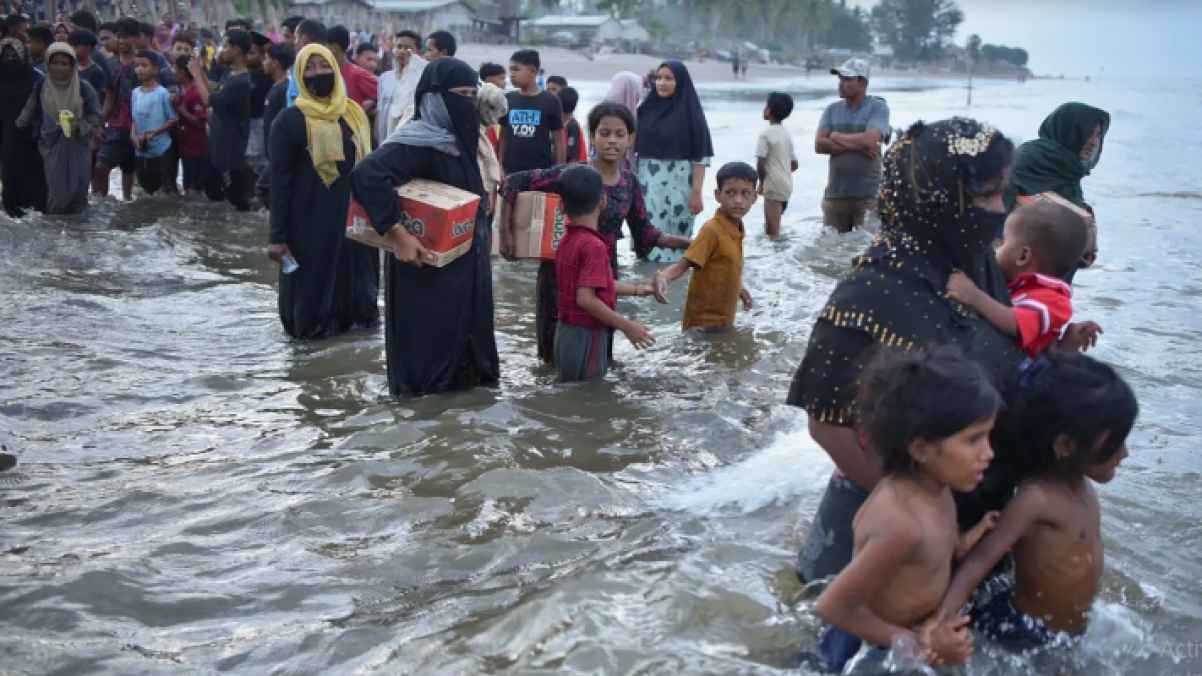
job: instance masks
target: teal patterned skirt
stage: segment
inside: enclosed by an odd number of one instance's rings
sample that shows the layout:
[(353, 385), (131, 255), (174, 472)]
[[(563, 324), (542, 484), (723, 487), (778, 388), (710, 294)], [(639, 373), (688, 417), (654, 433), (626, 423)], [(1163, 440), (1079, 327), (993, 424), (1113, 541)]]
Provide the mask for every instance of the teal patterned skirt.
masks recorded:
[[(690, 160), (665, 160), (640, 157), (638, 161), (638, 177), (642, 191), (649, 221), (656, 228), (665, 233), (692, 239), (695, 216), (689, 211), (689, 201), (692, 190), (692, 171), (695, 163)], [(661, 263), (672, 263), (681, 259), (683, 251), (654, 247), (648, 256), (649, 261)]]

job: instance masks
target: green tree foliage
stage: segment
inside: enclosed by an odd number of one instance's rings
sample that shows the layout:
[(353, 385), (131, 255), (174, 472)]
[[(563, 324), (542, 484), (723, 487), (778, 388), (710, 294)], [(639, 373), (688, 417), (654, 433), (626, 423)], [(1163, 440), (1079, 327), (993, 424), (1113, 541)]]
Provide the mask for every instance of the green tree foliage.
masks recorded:
[(846, 4), (846, 0), (841, 0), (837, 5), (833, 5), (829, 29), (820, 41), (828, 47), (847, 49), (859, 52), (867, 52), (872, 49), (873, 39), (868, 17), (859, 7), (849, 9)]
[(1021, 48), (1013, 48), (1002, 45), (984, 44), (981, 48), (981, 55), (984, 60), (991, 63), (1007, 63), (1021, 68), (1026, 66), (1028, 62), (1029, 56), (1026, 50)]
[(871, 10), (873, 28), (881, 42), (892, 47), (896, 58), (915, 61), (930, 60), (938, 56), (950, 41), (963, 18), (963, 14), (953, 0), (883, 0)]

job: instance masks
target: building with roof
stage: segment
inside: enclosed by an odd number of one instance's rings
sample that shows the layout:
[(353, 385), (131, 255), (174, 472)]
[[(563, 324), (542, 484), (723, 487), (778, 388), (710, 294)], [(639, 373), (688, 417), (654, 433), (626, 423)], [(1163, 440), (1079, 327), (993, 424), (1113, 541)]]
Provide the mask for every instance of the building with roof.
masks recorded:
[(600, 43), (642, 43), (648, 41), (650, 37), (649, 33), (634, 19), (619, 20), (609, 15), (547, 15), (536, 19), (522, 22), (522, 27), (532, 38), (558, 42), (568, 42), (581, 45)]
[(460, 0), (290, 0), (289, 13), (320, 20), (327, 25), (341, 24), (353, 29), (377, 31), (382, 29), (390, 32), (403, 29), (415, 30), (423, 34), (442, 29), (464, 33), (472, 30), (474, 14), (470, 7)]

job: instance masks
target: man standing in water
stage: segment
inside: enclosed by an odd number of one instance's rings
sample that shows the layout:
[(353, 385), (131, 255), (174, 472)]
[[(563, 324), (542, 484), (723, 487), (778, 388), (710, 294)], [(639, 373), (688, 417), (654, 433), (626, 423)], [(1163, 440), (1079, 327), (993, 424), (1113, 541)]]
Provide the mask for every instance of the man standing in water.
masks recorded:
[(890, 137), (889, 110), (884, 99), (867, 95), (869, 67), (864, 59), (851, 59), (830, 72), (839, 77), (839, 100), (827, 107), (820, 120), (815, 143), (815, 153), (830, 155), (828, 182), (822, 205), (825, 224), (841, 232), (849, 232), (854, 228), (863, 226), (866, 213), (874, 209), (881, 176), (881, 147)]

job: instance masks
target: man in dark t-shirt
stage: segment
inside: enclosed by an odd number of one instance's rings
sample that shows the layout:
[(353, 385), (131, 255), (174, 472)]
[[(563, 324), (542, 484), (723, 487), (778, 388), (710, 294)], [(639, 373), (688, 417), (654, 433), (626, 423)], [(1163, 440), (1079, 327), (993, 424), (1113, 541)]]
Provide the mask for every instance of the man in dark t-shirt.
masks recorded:
[[(223, 196), (240, 211), (250, 210), (249, 179), (250, 172), (245, 156), (250, 131), (252, 84), (246, 65), (246, 56), (250, 52), (252, 41), (248, 32), (236, 29), (226, 34), (221, 53), (226, 73), (218, 86), (211, 90), (207, 80), (196, 63), (194, 74), (211, 109), (209, 120), (209, 157), (215, 177), (205, 191), (211, 200), (220, 200)], [(223, 179), (228, 173), (228, 187)]]
[(517, 90), (506, 94), (510, 112), (501, 120), (502, 132), (500, 144), (502, 166), (506, 174), (534, 169), (544, 169), (565, 162), (566, 152), (562, 106), (558, 98), (538, 88), (537, 79), (540, 63), (539, 53), (534, 50), (518, 50), (510, 59), (510, 80)]

